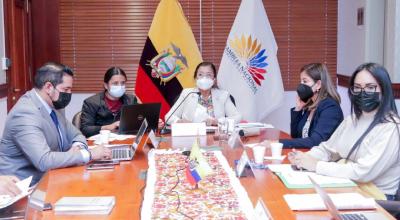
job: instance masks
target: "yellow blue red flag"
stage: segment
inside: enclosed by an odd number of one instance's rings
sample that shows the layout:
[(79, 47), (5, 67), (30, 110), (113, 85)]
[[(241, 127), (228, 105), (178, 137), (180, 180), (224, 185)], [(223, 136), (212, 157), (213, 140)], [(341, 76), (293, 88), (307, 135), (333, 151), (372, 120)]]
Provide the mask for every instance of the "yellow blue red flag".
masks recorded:
[(138, 69), (136, 82), (135, 93), (143, 103), (156, 102), (161, 102), (162, 106), (161, 109), (160, 118), (163, 118), (183, 89), (183, 88), (194, 87), (194, 72), (195, 68), (202, 60), (202, 58), (192, 31), (180, 5), (178, 0), (161, 0), (156, 10), (143, 50)]

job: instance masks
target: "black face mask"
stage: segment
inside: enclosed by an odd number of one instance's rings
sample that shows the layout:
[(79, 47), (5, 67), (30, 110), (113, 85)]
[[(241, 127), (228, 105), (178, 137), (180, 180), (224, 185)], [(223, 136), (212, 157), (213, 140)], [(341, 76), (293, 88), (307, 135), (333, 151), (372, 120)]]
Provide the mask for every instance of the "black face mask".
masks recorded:
[(62, 109), (64, 108), (70, 103), (72, 94), (70, 93), (63, 92), (59, 92), (59, 95), (58, 100), (54, 101), (52, 101), (53, 105), (55, 109)]
[(365, 112), (370, 112), (374, 110), (379, 106), (380, 102), (379, 92), (375, 92), (371, 94), (368, 94), (364, 91), (361, 92), (361, 93), (357, 95), (353, 95), (354, 103), (359, 109)]
[(297, 92), (300, 99), (305, 103), (307, 103), (312, 96), (314, 95), (314, 93), (311, 87), (307, 85), (303, 84), (299, 84), (297, 88)]

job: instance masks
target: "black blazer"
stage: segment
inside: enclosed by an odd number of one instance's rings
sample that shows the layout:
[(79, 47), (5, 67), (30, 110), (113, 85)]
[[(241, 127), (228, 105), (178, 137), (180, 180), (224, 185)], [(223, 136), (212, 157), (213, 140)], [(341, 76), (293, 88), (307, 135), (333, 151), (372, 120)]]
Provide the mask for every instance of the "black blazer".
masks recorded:
[[(105, 93), (104, 91), (97, 94), (86, 99), (83, 104), (81, 118), (80, 129), (83, 134), (88, 137), (98, 134), (100, 130), (102, 125), (108, 125), (120, 119), (120, 112), (114, 115), (108, 108), (104, 99)], [(137, 100), (136, 96), (124, 94), (120, 99), (124, 105), (133, 104), (137, 104)]]
[(314, 115), (311, 121), (307, 138), (302, 138), (302, 131), (310, 112), (308, 111), (294, 111), (294, 108), (291, 109), (291, 137), (294, 139), (283, 139), (279, 141), (287, 148), (297, 147), (302, 148), (310, 148), (318, 145), (322, 142), (328, 140), (338, 126), (343, 120), (343, 113), (339, 104), (333, 99), (328, 97), (320, 102), (315, 110)]

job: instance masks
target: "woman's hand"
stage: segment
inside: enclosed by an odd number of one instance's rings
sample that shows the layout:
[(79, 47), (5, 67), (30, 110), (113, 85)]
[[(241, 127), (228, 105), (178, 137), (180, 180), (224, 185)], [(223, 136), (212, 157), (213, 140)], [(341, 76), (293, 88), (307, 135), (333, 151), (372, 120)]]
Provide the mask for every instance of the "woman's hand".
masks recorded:
[(309, 171), (315, 171), (318, 161), (317, 159), (305, 153), (298, 151), (293, 151), (288, 154), (288, 158), (291, 164), (295, 165), (299, 168), (303, 168)]
[(159, 118), (158, 123), (158, 129), (162, 129), (164, 126), (164, 121), (163, 123), (162, 119)]
[(295, 111), (299, 111), (303, 110), (303, 109), (306, 104), (307, 103), (305, 103), (301, 100), (299, 96), (296, 97), (296, 102)]
[(218, 125), (218, 120), (215, 118), (209, 117), (211, 118), (207, 118), (206, 120), (206, 124), (207, 126)]
[(118, 129), (120, 122), (121, 121), (117, 121), (111, 124), (102, 126), (101, 129), (102, 130), (107, 130), (114, 131)]
[(180, 119), (175, 122), (180, 123), (191, 123), (193, 122), (185, 119)]

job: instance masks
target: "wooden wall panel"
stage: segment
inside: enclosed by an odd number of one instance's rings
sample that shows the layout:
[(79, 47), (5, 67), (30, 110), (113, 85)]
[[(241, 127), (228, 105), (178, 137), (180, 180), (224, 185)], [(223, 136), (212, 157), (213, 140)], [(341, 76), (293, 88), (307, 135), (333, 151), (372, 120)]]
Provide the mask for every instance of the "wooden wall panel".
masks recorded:
[[(60, 4), (60, 43), (61, 61), (70, 66), (76, 71), (77, 79), (74, 86), (74, 91), (83, 92), (94, 92), (102, 89), (102, 78), (107, 68), (111, 66), (121, 66), (128, 74), (128, 88), (133, 91), (138, 64), (150, 24), (159, 0), (59, 0)], [(334, 81), (336, 81), (337, 13), (337, 0), (304, 0), (300, 1), (290, 0), (263, 0), (274, 33), (278, 44), (278, 56), (285, 88), (287, 90), (294, 90), (299, 82), (299, 69), (305, 64), (312, 62), (322, 62), (327, 64)], [(202, 51), (203, 59), (219, 65), (228, 35), (240, 4), (240, 0), (205, 0), (201, 1), (193, 0), (180, 0), (183, 10), (190, 24), (198, 44)]]

